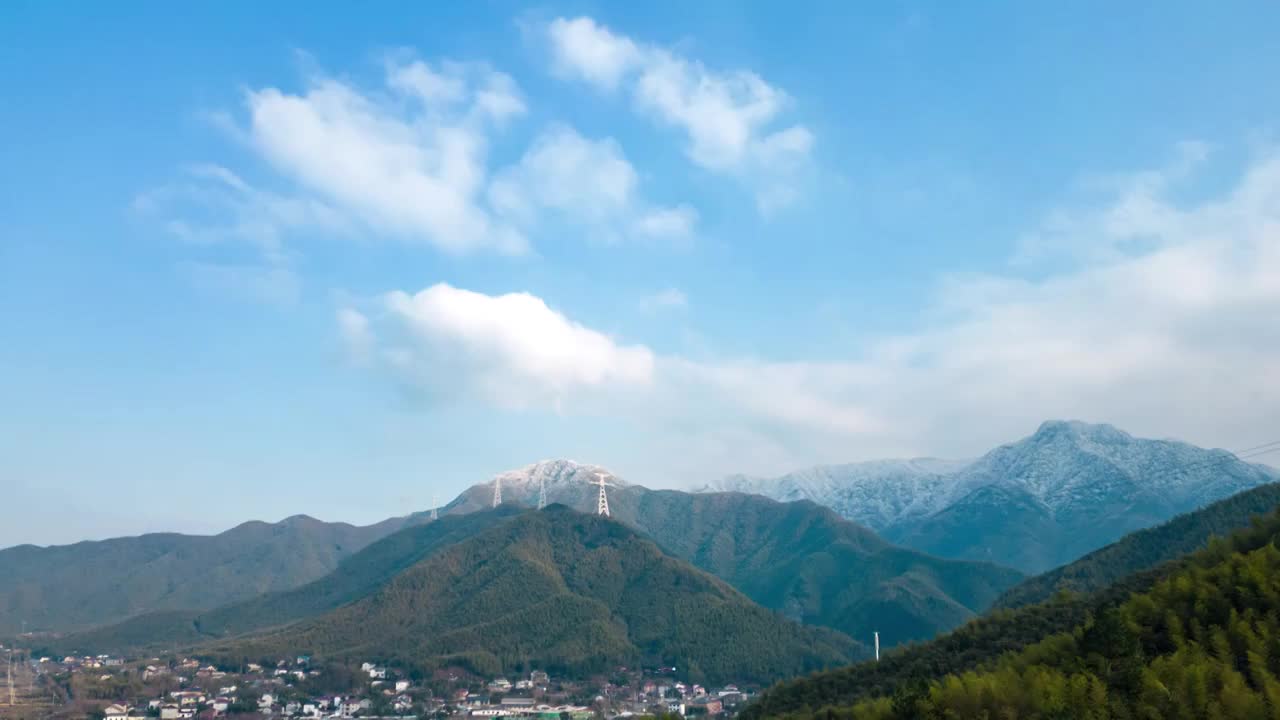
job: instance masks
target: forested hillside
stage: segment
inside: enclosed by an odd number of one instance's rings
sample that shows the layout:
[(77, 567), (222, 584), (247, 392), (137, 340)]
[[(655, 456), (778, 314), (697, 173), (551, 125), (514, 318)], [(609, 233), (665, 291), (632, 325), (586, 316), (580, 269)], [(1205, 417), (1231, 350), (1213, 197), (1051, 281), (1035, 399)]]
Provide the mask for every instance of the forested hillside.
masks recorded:
[(229, 660), (297, 655), (373, 659), (427, 669), (459, 663), (485, 675), (521, 671), (531, 666), (576, 675), (622, 665), (674, 665), (690, 678), (712, 681), (765, 681), (799, 674), (865, 657), (866, 649), (836, 631), (801, 626), (755, 604), (726, 583), (664, 553), (649, 540), (615, 521), (554, 506), (542, 512), (527, 512), (471, 538), (427, 556), (366, 597), (326, 614), (262, 636), (216, 644), (209, 653)]
[(615, 492), (616, 517), (646, 533), (668, 552), (724, 579), (757, 602), (805, 623), (832, 627), (865, 642), (878, 630), (885, 646), (931, 638), (964, 623), (986, 609), (1002, 591), (1023, 578), (1019, 572), (987, 563), (946, 560), (892, 545), (865, 528), (838, 516), (834, 511), (807, 501), (780, 503), (759, 496), (736, 493), (685, 493), (674, 491), (651, 491), (633, 487)]
[(504, 506), (497, 509), (444, 517), (436, 521), (410, 527), (379, 540), (343, 561), (333, 573), (295, 589), (266, 594), (208, 611), (165, 611), (140, 615), (123, 622), (74, 634), (48, 642), (43, 649), (57, 654), (138, 651), (185, 646), (287, 624), (318, 615), (365, 596), (397, 574), (433, 552), (471, 537), (522, 512), (518, 507)]
[(22, 628), (63, 632), (112, 623), (147, 612), (209, 609), (269, 592), (291, 589), (332, 572), (342, 560), (388, 534), (421, 521), (421, 515), (396, 518), (362, 527), (341, 523), (329, 523), (297, 515), (277, 523), (247, 522), (218, 535), (202, 536), (162, 533), (49, 547), (23, 545), (0, 551), (0, 634), (19, 632)]
[[(1018, 717), (1025, 718), (1272, 718), (1280, 704), (1280, 553), (1280, 515), (1272, 514), (1254, 525), (1164, 568), (1146, 590), (1109, 605), (1096, 605), (1072, 629), (1047, 635), (1020, 651), (997, 656), (991, 651), (980, 669), (930, 677), (903, 675), (878, 697), (848, 705), (826, 682), (800, 681), (780, 688), (751, 710), (749, 716), (884, 718)], [(1051, 606), (1039, 606), (1017, 611), (1024, 614)]]
[(1280, 484), (1270, 484), (1246, 491), (1193, 512), (1185, 514), (1159, 526), (1133, 533), (1111, 545), (1090, 554), (1068, 565), (1028, 579), (1003, 594), (994, 604), (998, 607), (1017, 607), (1045, 601), (1061, 591), (1087, 593), (1105, 587), (1130, 574), (1153, 567), (1201, 548), (1214, 536), (1224, 536), (1248, 526), (1251, 519), (1258, 515), (1268, 513), (1280, 506)]

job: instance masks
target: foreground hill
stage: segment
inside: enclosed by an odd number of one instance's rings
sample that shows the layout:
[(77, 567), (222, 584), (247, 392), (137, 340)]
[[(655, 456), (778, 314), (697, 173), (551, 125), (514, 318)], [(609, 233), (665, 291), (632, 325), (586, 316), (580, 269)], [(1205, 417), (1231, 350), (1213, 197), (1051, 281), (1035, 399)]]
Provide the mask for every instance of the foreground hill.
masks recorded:
[(587, 513), (595, 511), (598, 490), (588, 483), (600, 472), (615, 486), (608, 493), (613, 517), (652, 538), (663, 550), (725, 580), (758, 603), (804, 623), (831, 627), (864, 641), (878, 630), (886, 646), (930, 638), (965, 622), (986, 609), (1005, 590), (1022, 579), (1021, 573), (987, 563), (946, 560), (892, 545), (864, 527), (842, 518), (829, 509), (807, 501), (781, 503), (761, 496), (738, 493), (656, 491), (626, 483), (598, 467), (562, 460), (537, 463), (468, 489), (447, 507), (451, 513), (492, 499), (494, 481), (501, 481), (504, 503), (536, 504), (539, 487), (546, 486), (548, 498)]
[(1048, 421), (1028, 438), (997, 448), (969, 463), (921, 459), (820, 467), (770, 480), (735, 476), (718, 483), (714, 489), (747, 491), (787, 500), (806, 498), (832, 508), (843, 516), (865, 524), (897, 544), (948, 558), (985, 560), (1033, 574), (1068, 563), (1135, 530), (1149, 527), (1252, 487), (1280, 480), (1276, 470), (1245, 462), (1224, 450), (1207, 450), (1180, 442), (1137, 438), (1111, 426), (1069, 421)]
[[(933, 641), (889, 652), (880, 663), (863, 663), (773, 687), (747, 713), (757, 717), (785, 715), (827, 706), (846, 705), (869, 698), (897, 693), (922, 678), (938, 678), (953, 674), (960, 675), (991, 665), (1006, 654), (1020, 652), (1052, 635), (1068, 632), (1128, 601), (1135, 594), (1146, 593), (1177, 574), (1203, 565), (1205, 559), (1227, 547), (1249, 552), (1273, 541), (1280, 530), (1280, 517), (1277, 513), (1276, 485), (1254, 490), (1179, 519), (1163, 527), (1136, 533), (1108, 548), (1143, 548), (1144, 552), (1118, 555), (1126, 561), (1142, 557), (1141, 569), (1094, 591), (1055, 595), (1046, 602), (995, 611)], [(1168, 537), (1167, 531), (1174, 528), (1200, 535), (1205, 527), (1222, 527), (1231, 540), (1196, 554), (1186, 555), (1149, 567), (1145, 549), (1161, 555), (1151, 541)], [(1248, 515), (1246, 511), (1256, 508), (1265, 515)], [(1023, 587), (1038, 589), (1034, 578)]]
[(865, 649), (839, 632), (803, 627), (761, 607), (720, 580), (662, 552), (653, 542), (619, 523), (554, 505), (542, 512), (528, 512), (423, 558), (365, 597), (326, 614), (264, 635), (220, 643), (212, 648), (212, 655), (230, 658), (280, 657), (300, 653), (323, 657), (369, 658), (427, 668), (460, 663), (484, 674), (515, 672), (534, 666), (568, 674), (598, 671), (619, 665), (672, 664), (709, 681), (744, 680), (759, 681), (795, 675), (865, 656)]
[(816, 690), (815, 683), (796, 683), (786, 689), (790, 704), (770, 699), (747, 713), (753, 717), (774, 716), (866, 719), (977, 717), (1076, 718), (1271, 718), (1280, 702), (1280, 582), (1280, 516), (1273, 515), (1166, 568), (1166, 573), (1144, 591), (1091, 614), (1067, 631), (1048, 635), (1032, 646), (996, 659), (979, 670), (898, 683), (890, 697), (883, 695), (846, 706), (841, 698)]
[(327, 523), (304, 516), (294, 516), (278, 523), (248, 522), (213, 537), (163, 533), (54, 547), (18, 546), (0, 552), (0, 636), (25, 629), (67, 631), (111, 623), (147, 612), (212, 608), (268, 592), (290, 589), (334, 571), (340, 561), (375, 541), (423, 519), (417, 516), (391, 519), (362, 528), (344, 523)]
[(1070, 564), (1028, 579), (1004, 593), (994, 605), (998, 607), (1012, 608), (1047, 601), (1059, 592), (1088, 593), (1105, 587), (1129, 575), (1161, 564), (1204, 547), (1213, 536), (1225, 536), (1247, 527), (1253, 518), (1272, 511), (1280, 505), (1280, 484), (1268, 484), (1214, 503), (1200, 510), (1182, 515), (1159, 526), (1133, 533)]

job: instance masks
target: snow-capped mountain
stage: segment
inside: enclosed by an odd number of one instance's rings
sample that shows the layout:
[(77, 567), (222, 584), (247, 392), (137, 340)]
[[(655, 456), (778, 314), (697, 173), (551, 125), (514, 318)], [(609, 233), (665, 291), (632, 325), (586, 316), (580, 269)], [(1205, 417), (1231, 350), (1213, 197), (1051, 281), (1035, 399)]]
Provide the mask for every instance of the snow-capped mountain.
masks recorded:
[(953, 484), (951, 477), (969, 462), (926, 458), (899, 460), (881, 460), (849, 464), (817, 466), (775, 478), (768, 478), (734, 475), (702, 488), (701, 492), (735, 491), (762, 495), (781, 501), (809, 500), (831, 508), (841, 515), (879, 532), (911, 518), (929, 515), (945, 507)]
[(710, 489), (747, 491), (783, 500), (805, 498), (828, 506), (842, 515), (872, 527), (891, 541), (944, 557), (989, 560), (1034, 573), (1068, 562), (1121, 536), (1264, 483), (1280, 480), (1280, 474), (1268, 467), (1244, 462), (1224, 450), (1208, 450), (1181, 442), (1136, 438), (1112, 426), (1071, 421), (1048, 421), (1028, 438), (997, 448), (969, 464), (930, 460), (887, 461), (820, 467), (769, 480), (730, 477)]
[(545, 483), (548, 502), (565, 504), (574, 507), (594, 507), (597, 490), (593, 485), (599, 473), (612, 486), (620, 488), (629, 485), (602, 466), (582, 464), (566, 459), (543, 460), (530, 465), (500, 473), (488, 481), (471, 486), (445, 508), (445, 513), (469, 512), (491, 506), (496, 483), (500, 485), (503, 502), (536, 507), (541, 486)]

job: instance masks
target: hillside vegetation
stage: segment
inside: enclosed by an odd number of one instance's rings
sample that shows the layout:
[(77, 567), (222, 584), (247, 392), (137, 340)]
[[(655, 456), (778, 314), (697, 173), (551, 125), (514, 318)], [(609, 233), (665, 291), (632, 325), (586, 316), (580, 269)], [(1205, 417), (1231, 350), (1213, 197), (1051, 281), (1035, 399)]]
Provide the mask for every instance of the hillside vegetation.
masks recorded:
[(137, 651), (186, 646), (288, 624), (324, 613), (364, 597), (405, 569), (437, 550), (473, 536), (523, 512), (518, 507), (504, 506), (500, 508), (465, 515), (447, 516), (436, 521), (410, 527), (381, 539), (343, 561), (335, 571), (320, 579), (291, 590), (269, 593), (209, 611), (165, 611), (140, 615), (120, 623), (77, 633), (49, 642), (44, 649), (57, 654)]
[(1280, 505), (1280, 484), (1268, 484), (1217, 502), (1202, 509), (1182, 515), (1157, 527), (1132, 533), (1119, 541), (1092, 553), (1068, 565), (1028, 579), (1003, 594), (995, 603), (996, 607), (1013, 608), (1045, 601), (1060, 592), (1088, 593), (1107, 586), (1133, 573), (1153, 567), (1204, 547), (1211, 537), (1227, 535), (1248, 525), (1253, 517), (1270, 512)]
[(543, 512), (528, 512), (424, 558), (363, 599), (321, 616), (260, 636), (217, 644), (209, 650), (213, 656), (231, 660), (304, 654), (325, 657), (373, 659), (428, 669), (456, 663), (488, 675), (538, 668), (577, 675), (626, 664), (674, 665), (694, 679), (765, 681), (799, 674), (865, 657), (865, 648), (836, 631), (801, 626), (755, 604), (722, 581), (662, 552), (653, 542), (616, 522), (554, 505)]
[[(1273, 514), (1226, 539), (1127, 584), (1129, 588), (1146, 586), (1142, 593), (1108, 589), (1109, 601), (1088, 605), (1082, 619), (1065, 631), (1046, 633), (1038, 642), (1003, 656), (992, 646), (974, 669), (943, 675), (903, 674), (875, 697), (850, 704), (837, 691), (830, 674), (781, 686), (748, 712), (750, 716), (885, 718), (1012, 717), (1025, 718), (1273, 718), (1280, 703), (1280, 593), (1280, 515)], [(1002, 613), (1005, 620), (1024, 617), (1057, 607), (1045, 604)], [(844, 686), (844, 697), (868, 695)]]
[(616, 493), (617, 518), (642, 530), (668, 552), (726, 580), (755, 601), (804, 623), (832, 627), (865, 642), (877, 630), (886, 646), (927, 639), (966, 622), (987, 608), (1002, 591), (1023, 578), (1019, 572), (986, 563), (946, 560), (890, 544), (867, 529), (809, 501), (780, 503), (758, 496), (735, 493), (689, 493), (628, 488)]
[(420, 517), (395, 518), (362, 528), (344, 523), (327, 523), (302, 515), (276, 523), (248, 522), (215, 536), (199, 536), (165, 533), (49, 547), (26, 545), (0, 550), (0, 635), (20, 632), (21, 628), (64, 632), (113, 623), (147, 612), (214, 608), (264, 593), (290, 589), (325, 575), (335, 569), (340, 561), (386, 535), (419, 521)]

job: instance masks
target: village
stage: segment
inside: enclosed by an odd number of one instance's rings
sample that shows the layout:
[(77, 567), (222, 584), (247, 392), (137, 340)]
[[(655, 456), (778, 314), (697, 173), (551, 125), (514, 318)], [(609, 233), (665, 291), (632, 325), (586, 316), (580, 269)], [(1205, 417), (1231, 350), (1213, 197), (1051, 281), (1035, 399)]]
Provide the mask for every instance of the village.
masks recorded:
[(247, 662), (235, 668), (186, 657), (134, 659), (103, 655), (97, 656), (35, 657), (26, 660), (33, 696), (57, 716), (102, 718), (106, 720), (251, 718), (529, 718), (539, 720), (595, 720), (601, 718), (653, 716), (734, 716), (753, 692), (732, 684), (717, 688), (678, 681), (676, 668), (635, 669), (622, 667), (589, 679), (558, 678), (537, 670), (515, 677), (483, 678), (459, 668), (443, 668), (425, 676), (369, 661), (353, 664), (313, 663), (310, 657), (298, 656), (272, 662)]

